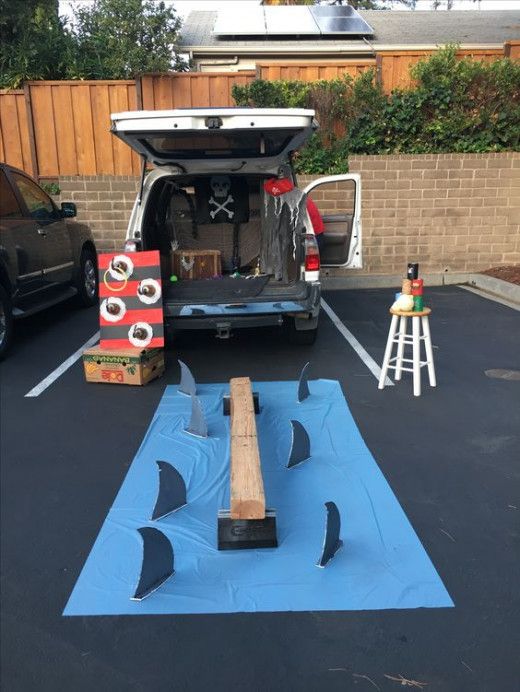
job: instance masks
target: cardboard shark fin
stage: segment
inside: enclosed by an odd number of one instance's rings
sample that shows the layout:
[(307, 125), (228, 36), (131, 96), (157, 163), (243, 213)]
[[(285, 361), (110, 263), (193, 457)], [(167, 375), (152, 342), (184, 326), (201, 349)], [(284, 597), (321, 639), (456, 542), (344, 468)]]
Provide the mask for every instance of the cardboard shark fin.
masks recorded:
[(155, 528), (149, 527), (144, 527), (137, 529), (142, 539), (143, 545), (143, 554), (139, 581), (131, 600), (140, 601), (149, 596), (163, 585), (174, 573), (174, 555), (173, 548), (168, 538), (162, 532)]
[(187, 504), (186, 495), (186, 485), (181, 475), (174, 466), (167, 462), (158, 460), (156, 462), (158, 466), (159, 476), (159, 485), (157, 499), (153, 510), (151, 519), (155, 520), (163, 518)]

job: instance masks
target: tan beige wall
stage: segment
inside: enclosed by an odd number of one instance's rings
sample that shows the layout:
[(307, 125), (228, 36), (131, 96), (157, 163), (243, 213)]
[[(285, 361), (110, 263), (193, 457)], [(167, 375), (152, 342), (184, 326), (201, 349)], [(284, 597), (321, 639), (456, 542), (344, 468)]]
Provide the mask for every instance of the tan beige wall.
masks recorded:
[[(364, 265), (363, 273), (384, 274), (402, 273), (405, 263), (414, 258), (420, 262), (422, 271), (429, 272), (477, 271), (492, 266), (520, 263), (520, 153), (500, 153), (496, 154), (458, 154), (379, 156), (355, 156), (350, 158), (350, 171), (362, 175), (362, 210)], [(345, 206), (332, 187), (318, 203), (322, 209), (339, 210)], [(316, 176), (300, 176), (299, 183), (301, 187)], [(343, 270), (332, 270), (330, 274), (338, 274)]]
[(128, 222), (136, 197), (139, 185), (139, 178), (131, 176), (115, 176), (101, 175), (97, 176), (59, 177), (59, 184), (61, 192), (59, 201), (72, 201), (76, 203), (78, 211), (78, 220), (87, 223), (92, 230), (99, 251), (109, 251), (123, 247)]
[[(350, 157), (350, 171), (361, 173), (364, 264), (362, 273), (383, 274), (402, 273), (407, 261), (419, 260), (423, 272), (453, 272), (476, 271), (493, 266), (520, 263), (520, 153), (502, 153), (498, 154), (462, 154), (382, 156)], [(61, 200), (76, 201), (80, 219), (90, 223), (100, 250), (112, 250), (122, 247), (128, 220), (138, 186), (138, 178), (124, 176), (86, 176), (60, 179)], [(321, 210), (338, 211), (345, 208), (342, 193), (333, 187), (315, 195)], [(316, 176), (300, 176), (299, 181), (301, 187)], [(331, 274), (340, 274), (345, 270), (331, 270)]]

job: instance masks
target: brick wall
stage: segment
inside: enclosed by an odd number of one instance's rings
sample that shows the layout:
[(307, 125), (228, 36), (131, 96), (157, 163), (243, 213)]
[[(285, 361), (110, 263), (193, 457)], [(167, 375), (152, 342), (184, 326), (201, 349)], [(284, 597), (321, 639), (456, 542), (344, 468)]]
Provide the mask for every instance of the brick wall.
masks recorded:
[[(349, 162), (351, 172), (360, 173), (362, 181), (362, 208), (364, 273), (383, 274), (401, 273), (407, 261), (414, 258), (420, 261), (423, 272), (453, 272), (476, 271), (497, 265), (520, 263), (520, 153), (500, 153), (496, 154), (466, 154), (366, 156), (352, 156)], [(337, 199), (337, 192), (330, 188), (318, 203), (322, 210), (337, 211), (345, 208), (344, 202)], [(314, 177), (300, 176), (301, 187)], [(331, 270), (331, 275), (341, 274), (343, 270)]]
[[(501, 153), (497, 154), (462, 154), (375, 156), (356, 156), (350, 158), (350, 170), (361, 174), (363, 188), (362, 197), (362, 210), (364, 265), (363, 273), (380, 274), (402, 273), (404, 264), (411, 259), (418, 260), (424, 273), (476, 271), (498, 265), (520, 263), (520, 153)], [(138, 186), (138, 178), (98, 176), (60, 179), (61, 199), (77, 202), (79, 218), (90, 224), (100, 250), (119, 249), (122, 245), (128, 220)], [(316, 200), (323, 211), (339, 211), (349, 207), (348, 196), (334, 185), (318, 194)], [(300, 176), (299, 181), (301, 188), (314, 177)], [(331, 275), (341, 274), (344, 270), (330, 270)]]
[(98, 251), (110, 251), (123, 248), (128, 222), (136, 197), (139, 186), (139, 177), (117, 176), (100, 175), (100, 176), (59, 177), (60, 194), (59, 201), (73, 201), (77, 206), (79, 220), (88, 224), (93, 233)]

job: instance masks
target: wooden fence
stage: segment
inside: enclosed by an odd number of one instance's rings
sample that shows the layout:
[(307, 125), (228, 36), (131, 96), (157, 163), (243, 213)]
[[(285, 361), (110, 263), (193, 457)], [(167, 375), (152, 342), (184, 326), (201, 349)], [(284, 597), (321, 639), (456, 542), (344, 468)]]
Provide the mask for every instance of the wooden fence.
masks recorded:
[(335, 79), (345, 74), (354, 77), (371, 68), (376, 68), (376, 58), (369, 60), (320, 61), (316, 63), (291, 61), (257, 62), (257, 74), (261, 79), (270, 80), (289, 80), (310, 81)]
[(167, 109), (176, 108), (233, 106), (234, 102), (231, 95), (233, 84), (244, 85), (253, 80), (256, 75), (255, 71), (241, 71), (240, 73), (224, 72), (201, 73), (199, 72), (144, 75), (137, 80), (137, 88), (139, 96), (140, 105), (144, 110)]
[(520, 59), (520, 40), (513, 41), (509, 41), (504, 44), (504, 55), (509, 58), (514, 59)]
[[(385, 92), (390, 93), (393, 89), (400, 88), (407, 88), (413, 85), (413, 80), (410, 75), (410, 68), (422, 60), (432, 55), (435, 51), (412, 51), (402, 52), (386, 51), (377, 54), (377, 66), (378, 76)], [(457, 53), (461, 57), (471, 57), (476, 60), (492, 61), (505, 56), (503, 49), (474, 50), (476, 51), (462, 50)]]
[[(307, 62), (303, 63), (294, 61), (257, 62), (257, 73), (260, 78), (270, 80), (294, 80), (305, 81), (328, 80), (334, 79), (346, 74), (355, 77), (369, 69), (375, 69), (384, 91), (389, 94), (394, 88), (406, 88), (413, 85), (413, 81), (410, 75), (410, 68), (417, 63), (431, 55), (434, 51), (417, 50), (404, 52), (391, 51), (379, 52), (372, 60), (322, 61), (313, 63)], [(504, 51), (500, 49), (489, 49), (476, 51), (462, 50), (457, 54), (462, 57), (471, 57), (477, 60), (491, 61), (504, 56)]]
[(94, 175), (98, 174), (125, 175), (139, 173), (139, 159), (126, 145), (110, 134), (110, 113), (137, 109), (135, 81), (68, 81), (64, 82), (32, 82), (27, 85), (31, 107), (35, 154), (40, 178), (60, 175)]
[[(139, 158), (124, 144), (110, 134), (110, 113), (138, 109), (147, 110), (192, 107), (233, 106), (232, 85), (245, 85), (257, 77), (270, 80), (289, 79), (308, 81), (335, 78), (343, 74), (355, 76), (373, 67), (385, 91), (411, 86), (409, 70), (412, 65), (428, 56), (433, 51), (379, 52), (373, 59), (310, 62), (284, 61), (258, 62), (256, 71), (193, 73), (176, 73), (144, 75), (135, 81), (38, 81), (26, 83), (23, 90), (0, 90), (0, 159), (37, 177), (54, 179), (61, 175), (139, 175)], [(520, 41), (510, 41), (501, 49), (470, 51), (460, 51), (460, 56), (467, 55), (480, 60), (493, 60), (506, 55), (514, 59), (520, 58)]]
[(37, 169), (33, 164), (30, 148), (30, 141), (27, 114), (29, 109), (26, 107), (24, 91), (20, 90), (9, 91), (0, 89), (0, 160), (24, 170), (33, 175), (37, 175)]

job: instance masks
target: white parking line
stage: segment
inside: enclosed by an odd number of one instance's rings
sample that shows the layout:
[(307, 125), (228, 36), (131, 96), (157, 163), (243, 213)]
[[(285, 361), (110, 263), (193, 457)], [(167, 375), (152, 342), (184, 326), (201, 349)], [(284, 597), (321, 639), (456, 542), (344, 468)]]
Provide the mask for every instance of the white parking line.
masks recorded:
[(73, 365), (82, 355), (84, 350), (92, 346), (98, 342), (101, 334), (98, 331), (76, 351), (44, 379), (27, 393), (24, 397), (37, 397)]
[(499, 303), (520, 312), (520, 306), (516, 303), (514, 303), (506, 299), (488, 293), (477, 288), (465, 285), (459, 285), (457, 287), (473, 293), (483, 298)]
[[(381, 374), (381, 369), (360, 343), (342, 322), (326, 301), (322, 297), (321, 301), (321, 305), (324, 310), (338, 330), (358, 355), (365, 365), (371, 371), (378, 382)], [(385, 380), (385, 385), (393, 386), (394, 384), (387, 376)]]

